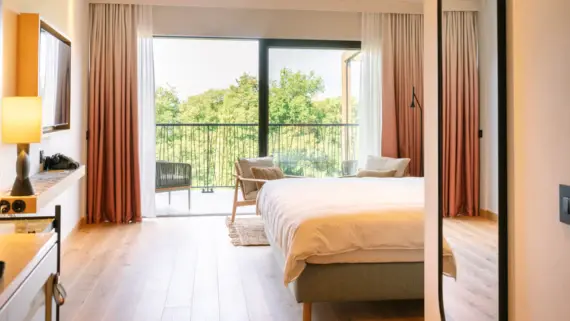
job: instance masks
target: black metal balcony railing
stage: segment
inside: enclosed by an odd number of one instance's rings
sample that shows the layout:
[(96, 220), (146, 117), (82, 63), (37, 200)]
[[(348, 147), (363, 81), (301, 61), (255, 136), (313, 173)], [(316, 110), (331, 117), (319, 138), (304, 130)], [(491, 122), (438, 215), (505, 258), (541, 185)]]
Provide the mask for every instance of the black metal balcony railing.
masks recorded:
[[(258, 153), (258, 124), (190, 124), (156, 124), (156, 160), (191, 163), (193, 172), (193, 186), (202, 188), (225, 187), (234, 186), (234, 162), (240, 157), (256, 157)], [(269, 154), (274, 156), (276, 162), (286, 174), (314, 177), (329, 177), (341, 175), (343, 161), (356, 159), (357, 133), (358, 125), (354, 124), (270, 124), (268, 142)]]

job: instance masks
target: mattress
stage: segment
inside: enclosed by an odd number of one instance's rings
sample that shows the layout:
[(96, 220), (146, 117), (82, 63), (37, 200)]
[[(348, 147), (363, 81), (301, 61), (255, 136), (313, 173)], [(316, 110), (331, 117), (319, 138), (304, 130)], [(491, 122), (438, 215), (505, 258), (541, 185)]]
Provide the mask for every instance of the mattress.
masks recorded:
[[(369, 178), (315, 179), (304, 178), (277, 180), (266, 183), (259, 193), (257, 203), (257, 212), (264, 218), (266, 232), (270, 242), (283, 253), (284, 265), (284, 281), (287, 285), (299, 276), (307, 264), (423, 262), (424, 250), (424, 230), (423, 213), (424, 183), (422, 178)], [(448, 275), (455, 276), (455, 267), (451, 251), (446, 244), (444, 251), (446, 258), (444, 268)]]
[[(308, 260), (325, 260), (320, 263), (335, 263), (330, 258), (339, 255), (345, 260), (360, 261), (359, 255), (370, 255), (369, 251), (383, 251), (380, 253), (393, 253), (397, 251), (408, 251), (423, 252), (423, 237), (424, 233), (423, 214), (423, 178), (345, 178), (343, 179), (288, 179), (272, 181), (265, 184), (259, 193), (257, 203), (257, 212), (262, 215), (272, 242), (284, 252), (285, 262), (284, 280), (286, 284), (294, 280), (299, 276)], [(423, 261), (418, 255), (414, 260)]]

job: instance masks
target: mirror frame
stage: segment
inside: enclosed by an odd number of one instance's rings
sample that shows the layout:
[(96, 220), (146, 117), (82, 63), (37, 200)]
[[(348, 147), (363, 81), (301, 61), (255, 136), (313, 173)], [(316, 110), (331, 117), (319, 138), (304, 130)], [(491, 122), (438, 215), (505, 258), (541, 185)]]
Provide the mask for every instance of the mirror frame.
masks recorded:
[[(508, 220), (508, 127), (507, 110), (508, 106), (507, 61), (507, 0), (496, 0), (497, 4), (498, 68), (498, 170), (498, 302), (498, 321), (508, 321), (509, 304), (508, 295), (509, 276), (508, 271), (508, 241), (509, 235)], [(443, 296), (443, 266), (442, 259), (443, 251), (442, 247), (443, 227), (443, 199), (442, 182), (443, 163), (441, 158), (443, 137), (443, 128), (441, 118), (443, 107), (443, 41), (442, 34), (443, 12), (443, 0), (437, 0), (438, 48), (438, 177), (438, 276), (439, 309), (442, 321), (446, 320)]]

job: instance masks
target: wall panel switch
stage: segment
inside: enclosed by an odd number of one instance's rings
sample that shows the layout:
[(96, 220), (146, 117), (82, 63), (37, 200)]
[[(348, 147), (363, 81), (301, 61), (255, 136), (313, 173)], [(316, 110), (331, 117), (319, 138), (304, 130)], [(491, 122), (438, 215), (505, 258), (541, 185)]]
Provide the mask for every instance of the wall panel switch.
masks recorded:
[(559, 185), (559, 194), (560, 222), (570, 225), (570, 186), (563, 185)]

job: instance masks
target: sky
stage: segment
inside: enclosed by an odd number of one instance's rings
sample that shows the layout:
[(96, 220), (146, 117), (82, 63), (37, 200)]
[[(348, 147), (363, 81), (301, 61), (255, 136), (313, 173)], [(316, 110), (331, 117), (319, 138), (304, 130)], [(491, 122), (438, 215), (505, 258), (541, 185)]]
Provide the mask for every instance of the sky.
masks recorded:
[[(245, 72), (251, 75), (258, 76), (258, 42), (253, 40), (227, 40), (180, 38), (154, 38), (155, 69), (155, 81), (157, 87), (168, 84), (176, 88), (180, 98), (184, 99), (189, 96), (199, 94), (209, 89), (224, 89), (236, 83), (236, 79)], [(342, 79), (341, 58), (344, 50), (294, 49), (279, 49), (270, 49), (269, 56), (269, 73), (270, 81), (277, 80), (281, 69), (287, 67), (295, 71), (301, 71), (307, 73), (313, 71), (324, 80), (325, 92), (318, 99), (341, 96), (342, 90)], [(353, 88), (357, 88), (359, 81), (359, 74), (353, 74)]]

